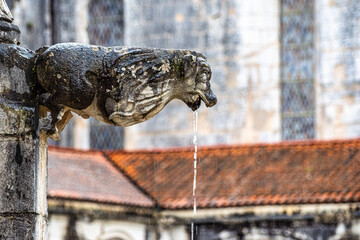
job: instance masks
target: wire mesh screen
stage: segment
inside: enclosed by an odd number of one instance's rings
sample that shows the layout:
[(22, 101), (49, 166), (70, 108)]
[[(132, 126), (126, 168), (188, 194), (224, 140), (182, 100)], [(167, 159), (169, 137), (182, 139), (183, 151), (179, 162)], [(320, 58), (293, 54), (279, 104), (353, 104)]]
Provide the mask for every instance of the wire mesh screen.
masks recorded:
[(122, 149), (124, 145), (123, 137), (124, 133), (124, 129), (121, 127), (108, 126), (96, 120), (92, 119), (91, 118), (90, 137), (90, 147), (93, 149), (100, 149), (109, 150), (118, 149)]
[[(123, 34), (124, 30), (123, 17), (123, 1), (115, 0), (91, 0), (89, 4), (89, 21), (88, 32), (89, 40), (91, 44), (107, 46), (122, 45), (124, 39)], [(94, 149), (116, 149), (123, 148), (124, 144), (123, 138), (124, 136), (124, 129), (121, 127), (115, 127), (110, 125), (106, 125), (92, 118), (90, 120), (90, 147)]]
[(282, 139), (286, 140), (291, 139), (311, 139), (315, 137), (315, 107), (314, 76), (313, 68), (314, 60), (314, 0), (281, 0), (281, 88), (282, 134)]
[(122, 45), (123, 43), (124, 22), (123, 21), (123, 1), (115, 0), (91, 0), (89, 8), (89, 24), (88, 29), (89, 39), (91, 44), (99, 44), (105, 46)]

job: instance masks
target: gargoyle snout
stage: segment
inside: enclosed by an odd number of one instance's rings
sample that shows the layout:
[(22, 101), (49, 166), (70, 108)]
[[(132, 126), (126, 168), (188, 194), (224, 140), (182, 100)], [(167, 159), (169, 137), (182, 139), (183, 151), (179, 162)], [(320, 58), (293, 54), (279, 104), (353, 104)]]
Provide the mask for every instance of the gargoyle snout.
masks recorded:
[(206, 106), (209, 107), (210, 107), (214, 106), (217, 102), (217, 98), (216, 96), (211, 89), (210, 89), (209, 93), (205, 93), (205, 98), (206, 96), (207, 101), (205, 101)]

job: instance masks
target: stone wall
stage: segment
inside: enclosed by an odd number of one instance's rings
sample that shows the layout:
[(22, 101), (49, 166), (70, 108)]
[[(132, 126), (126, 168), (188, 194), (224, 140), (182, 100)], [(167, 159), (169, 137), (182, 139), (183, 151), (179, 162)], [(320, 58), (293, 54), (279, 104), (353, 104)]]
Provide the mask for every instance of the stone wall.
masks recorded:
[[(35, 52), (18, 46), (18, 41), (20, 37), (20, 32), (17, 26), (0, 19), (0, 26), (0, 148), (0, 188), (0, 239), (46, 239), (47, 219), (46, 191), (47, 185), (47, 150), (46, 137), (39, 132), (39, 124), (40, 110), (37, 101), (37, 92), (34, 75), (33, 76)], [(1, 9), (6, 7), (1, 3)], [(11, 17), (4, 15), (9, 19)]]
[(317, 15), (317, 63), (317, 70), (316, 89), (317, 97), (316, 101), (317, 119), (317, 137), (321, 139), (346, 138), (360, 137), (360, 30), (360, 0), (343, 0), (339, 1), (331, 0), (318, 0), (316, 9)]
[[(135, 1), (124, 1), (125, 9), (125, 45), (167, 48), (179, 48), (194, 49), (205, 53), (213, 70), (212, 87), (218, 98), (218, 104), (209, 110), (203, 106), (199, 111), (199, 143), (203, 145), (246, 142), (255, 142), (276, 141), (280, 140), (280, 117), (279, 108), (280, 104), (279, 79), (279, 44), (278, 40), (279, 28), (279, 3), (275, 0), (238, 1), (232, 0), (225, 1), (215, 0), (204, 1), (198, 0), (172, 1), (139, 0)], [(191, 145), (192, 133), (192, 112), (181, 101), (173, 101), (159, 114), (152, 119), (139, 125), (125, 129), (125, 148), (131, 149), (138, 148), (152, 148)]]

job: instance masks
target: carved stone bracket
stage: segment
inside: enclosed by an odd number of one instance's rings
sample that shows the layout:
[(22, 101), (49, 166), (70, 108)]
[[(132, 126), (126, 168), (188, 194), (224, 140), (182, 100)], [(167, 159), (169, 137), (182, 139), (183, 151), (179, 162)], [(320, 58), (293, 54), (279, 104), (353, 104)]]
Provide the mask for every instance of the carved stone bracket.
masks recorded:
[(201, 100), (209, 107), (213, 106), (217, 100), (210, 87), (211, 69), (204, 55), (195, 51), (185, 50), (173, 50), (138, 48), (116, 47), (106, 47), (66, 43), (40, 49), (35, 63), (37, 80), (42, 88), (40, 99), (40, 104), (44, 105), (51, 112), (50, 116), (42, 120), (42, 125), (47, 134), (54, 139), (59, 139), (59, 132), (71, 118), (70, 110), (85, 118), (91, 116), (100, 121), (117, 126), (130, 126), (147, 120), (160, 112), (167, 103), (174, 99), (179, 99), (186, 103), (193, 111), (200, 107)]

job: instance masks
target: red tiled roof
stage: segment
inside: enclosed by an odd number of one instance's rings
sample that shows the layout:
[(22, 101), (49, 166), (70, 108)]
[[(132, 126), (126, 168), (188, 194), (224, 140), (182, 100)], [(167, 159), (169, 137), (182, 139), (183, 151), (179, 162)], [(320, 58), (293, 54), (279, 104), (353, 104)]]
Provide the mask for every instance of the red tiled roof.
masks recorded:
[(48, 189), (48, 197), (53, 198), (60, 198), (78, 200), (83, 200), (107, 203), (121, 204), (134, 206), (149, 207), (154, 205), (154, 202), (134, 185), (114, 166), (106, 158), (100, 151), (80, 151), (72, 149), (61, 149), (53, 147), (49, 147), (48, 156), (48, 172), (49, 176)]
[[(256, 205), (283, 204), (330, 203), (351, 202), (360, 202), (360, 140), (338, 141), (320, 141), (286, 142), (275, 144), (266, 144), (208, 147), (199, 147), (198, 155), (199, 159), (197, 179), (197, 206), (205, 208)], [(192, 195), (193, 181), (193, 148), (149, 151), (124, 151), (107, 153), (119, 168), (155, 199), (160, 206), (171, 209), (191, 208), (193, 203)]]

